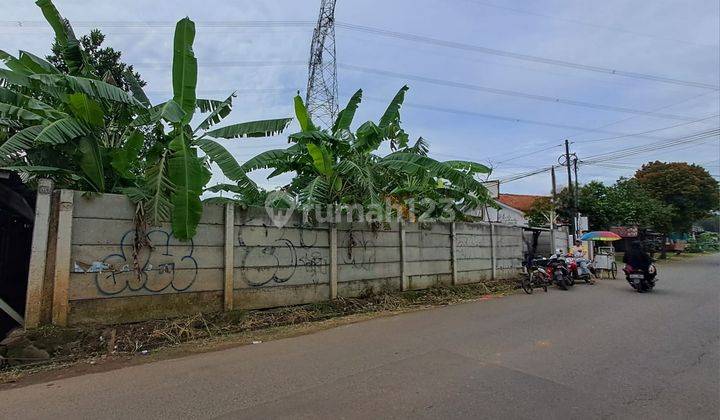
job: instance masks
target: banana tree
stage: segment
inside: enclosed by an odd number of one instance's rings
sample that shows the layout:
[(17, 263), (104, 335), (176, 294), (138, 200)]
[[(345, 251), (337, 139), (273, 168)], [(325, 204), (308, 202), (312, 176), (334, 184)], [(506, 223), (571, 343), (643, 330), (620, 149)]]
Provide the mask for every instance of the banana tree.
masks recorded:
[[(302, 131), (289, 136), (291, 147), (263, 152), (246, 162), (241, 168), (247, 172), (264, 168), (274, 169), (269, 178), (284, 173), (295, 172), (292, 182), (283, 189), (297, 197), (301, 206), (344, 203), (369, 205), (378, 203), (387, 198), (396, 200), (419, 196), (439, 200), (443, 198), (450, 199), (456, 209), (478, 206), (489, 200), (485, 187), (474, 178), (476, 174), (489, 172), (489, 168), (473, 162), (459, 161), (439, 162), (427, 156), (428, 146), (426, 141), (421, 138), (412, 146), (408, 146), (408, 136), (400, 126), (400, 110), (408, 87), (404, 86), (398, 91), (377, 124), (371, 121), (365, 122), (352, 133), (351, 128), (355, 113), (362, 99), (362, 89), (355, 93), (341, 112), (330, 130), (320, 130), (313, 124), (299, 95), (295, 97), (296, 116)], [(377, 151), (384, 142), (388, 142), (394, 152), (384, 157), (377, 155)]]
[[(195, 25), (188, 17), (177, 22), (174, 38), (174, 50), (172, 70), (173, 98), (166, 102), (149, 108), (148, 113), (139, 116), (133, 124), (140, 125), (155, 124), (161, 120), (171, 129), (162, 136), (162, 140), (151, 145), (148, 157), (150, 165), (140, 186), (124, 190), (130, 197), (144, 205), (145, 213), (151, 221), (157, 222), (170, 218), (174, 235), (180, 239), (189, 239), (194, 235), (202, 213), (202, 204), (200, 198), (211, 175), (209, 163), (216, 163), (227, 178), (248, 189), (256, 188), (237, 161), (216, 139), (232, 139), (246, 137), (262, 137), (275, 135), (282, 132), (292, 119), (285, 118), (239, 123), (218, 128), (213, 127), (231, 113), (234, 93), (222, 101), (196, 98), (197, 75), (197, 62), (192, 48), (195, 35)], [(207, 114), (196, 126), (191, 125), (196, 109)], [(199, 156), (198, 149), (205, 153), (203, 157)]]
[(41, 174), (54, 177), (62, 187), (99, 192), (112, 191), (125, 185), (123, 178), (110, 170), (117, 148), (128, 139), (136, 144), (142, 140), (142, 136), (127, 127), (134, 113), (143, 108), (142, 104), (130, 95), (114, 86), (96, 79), (62, 74), (48, 62), (23, 50), (17, 58), (0, 50), (0, 58), (9, 69), (0, 69), (0, 125), (5, 127), (7, 137), (0, 145), (0, 166), (23, 173)]
[[(174, 235), (182, 240), (193, 237), (202, 212), (200, 196), (210, 177), (210, 163), (216, 163), (227, 177), (239, 185), (249, 188), (255, 187), (233, 156), (215, 140), (273, 135), (281, 132), (292, 119), (288, 118), (240, 123), (219, 128), (213, 127), (231, 112), (233, 95), (222, 101), (196, 98), (197, 64), (192, 48), (195, 34), (194, 22), (187, 18), (178, 21), (174, 37), (173, 78), (173, 98), (154, 107), (130, 73), (131, 94), (103, 81), (88, 64), (67, 20), (62, 18), (50, 0), (38, 0), (38, 5), (55, 32), (56, 39), (70, 74), (64, 74), (45, 60), (22, 50), (17, 57), (0, 50), (0, 58), (7, 68), (0, 72), (0, 167), (26, 174), (53, 177), (61, 187), (98, 192), (123, 192), (140, 205), (147, 219), (154, 224), (171, 219)], [(196, 112), (207, 115), (196, 126), (190, 126)]]

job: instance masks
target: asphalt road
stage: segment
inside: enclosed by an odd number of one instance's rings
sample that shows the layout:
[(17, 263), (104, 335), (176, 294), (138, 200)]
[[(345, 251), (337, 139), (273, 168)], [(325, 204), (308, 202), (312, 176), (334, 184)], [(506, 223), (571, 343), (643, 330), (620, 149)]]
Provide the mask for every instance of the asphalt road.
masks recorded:
[(0, 392), (0, 419), (48, 418), (486, 418), (720, 418), (720, 339), (720, 257), (712, 256), (660, 267), (660, 282), (653, 294), (635, 294), (624, 280), (603, 281), (594, 286), (578, 285), (568, 292), (551, 290), (428, 310), (349, 325), (309, 335), (65, 379)]

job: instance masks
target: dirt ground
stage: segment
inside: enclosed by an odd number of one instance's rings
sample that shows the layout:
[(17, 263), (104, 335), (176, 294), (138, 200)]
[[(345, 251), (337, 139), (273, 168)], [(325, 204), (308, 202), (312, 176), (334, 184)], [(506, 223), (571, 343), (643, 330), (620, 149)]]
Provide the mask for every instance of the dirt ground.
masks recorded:
[(262, 310), (201, 314), (180, 318), (110, 326), (87, 326), (72, 328), (44, 327), (26, 332), (35, 346), (48, 352), (51, 357), (47, 361), (5, 360), (5, 366), (0, 368), (0, 389), (16, 387), (90, 373), (103, 371), (170, 358), (300, 335), (381, 316), (386, 316), (431, 307), (492, 298), (512, 293), (516, 288), (518, 280), (505, 280), (468, 285), (349, 298), (344, 298), (313, 304)]

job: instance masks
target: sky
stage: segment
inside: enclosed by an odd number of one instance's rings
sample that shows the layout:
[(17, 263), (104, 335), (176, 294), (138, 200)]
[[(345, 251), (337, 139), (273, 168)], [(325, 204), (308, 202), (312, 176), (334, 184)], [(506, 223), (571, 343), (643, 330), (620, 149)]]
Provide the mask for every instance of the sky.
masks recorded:
[[(403, 126), (413, 140), (421, 136), (431, 143), (431, 156), (439, 160), (465, 159), (493, 165), (491, 178), (504, 180), (556, 164), (566, 138), (581, 161), (591, 161), (593, 156), (625, 148), (681, 138), (720, 126), (720, 91), (694, 84), (720, 86), (720, 3), (716, 0), (593, 1), (551, 0), (528, 1), (472, 0), (338, 0), (335, 15), (340, 108), (359, 87), (365, 96), (354, 121), (355, 127), (368, 120), (377, 121), (398, 89), (406, 84), (410, 87), (402, 113)], [(320, 0), (149, 1), (55, 0), (55, 4), (80, 36), (98, 26), (107, 36), (105, 44), (123, 52), (123, 61), (133, 64), (147, 82), (146, 91), (154, 104), (172, 97), (170, 69), (174, 23), (187, 15), (198, 24), (194, 50), (199, 62), (198, 97), (222, 99), (237, 90), (233, 111), (223, 124), (293, 116), (292, 99), (296, 91), (305, 92), (312, 25), (319, 12)], [(607, 161), (579, 165), (579, 180), (611, 183), (621, 176), (631, 176), (641, 164), (652, 160), (693, 162), (705, 166), (714, 176), (720, 176), (720, 140), (716, 136), (660, 150), (619, 156)], [(48, 54), (53, 34), (36, 5), (29, 0), (3, 0), (0, 6), (0, 49), (13, 53), (21, 49), (40, 55)], [(299, 129), (294, 121), (285, 136), (221, 141), (241, 163), (263, 150), (285, 147), (287, 135)], [(501, 183), (502, 193), (547, 194), (552, 187), (549, 172)], [(350, 24), (481, 47), (469, 50), (369, 33), (340, 25)], [(481, 48), (639, 74), (631, 77), (487, 53)], [(288, 175), (266, 180), (267, 172), (259, 171), (251, 175), (264, 188), (287, 184)], [(647, 79), (648, 75), (696, 83), (667, 83)], [(558, 171), (558, 186), (567, 182), (565, 172)], [(220, 172), (215, 171), (212, 182), (225, 182)], [(654, 115), (636, 113), (650, 110)]]

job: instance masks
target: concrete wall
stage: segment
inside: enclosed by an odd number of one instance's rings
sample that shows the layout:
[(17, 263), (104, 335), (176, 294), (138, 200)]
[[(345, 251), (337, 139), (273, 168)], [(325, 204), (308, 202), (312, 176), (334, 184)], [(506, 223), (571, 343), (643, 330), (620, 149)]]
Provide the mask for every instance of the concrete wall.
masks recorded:
[[(337, 296), (350, 297), (383, 291), (423, 289), (434, 286), (472, 283), (515, 276), (520, 271), (523, 249), (522, 228), (482, 223), (430, 224), (388, 223), (375, 227), (365, 223), (305, 226), (296, 213), (282, 229), (275, 227), (263, 208), (242, 209), (232, 206), (206, 205), (196, 236), (191, 241), (181, 242), (172, 236), (169, 224), (149, 228), (147, 235), (152, 247), (144, 247), (134, 259), (133, 252), (135, 240), (134, 207), (124, 196), (107, 194), (87, 199), (82, 193), (62, 190), (48, 241), (54, 251), (48, 255), (45, 283), (52, 292), (52, 323), (62, 325), (127, 322), (236, 308), (265, 308), (323, 301)], [(48, 297), (41, 296), (30, 303), (30, 311)]]
[[(541, 230), (541, 233), (538, 239), (538, 243), (535, 256), (540, 257), (544, 256), (547, 257), (554, 253), (554, 250), (551, 245), (551, 234), (549, 229)], [(567, 251), (570, 247), (569, 236), (566, 228), (563, 228), (554, 230), (555, 242), (555, 247), (560, 248)], [(532, 239), (532, 231), (525, 231), (524, 234), (526, 242), (531, 243)]]

